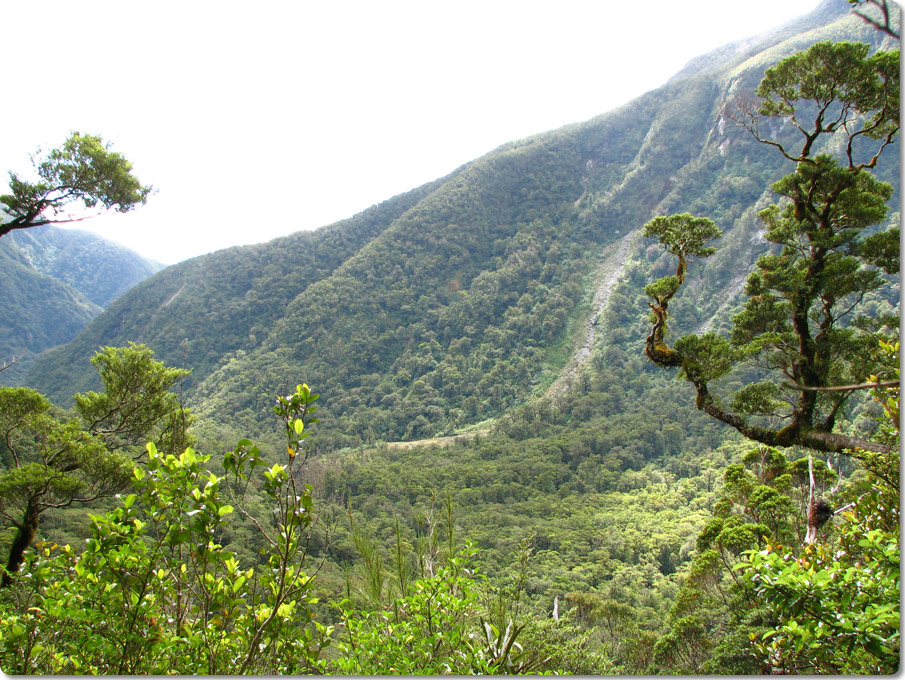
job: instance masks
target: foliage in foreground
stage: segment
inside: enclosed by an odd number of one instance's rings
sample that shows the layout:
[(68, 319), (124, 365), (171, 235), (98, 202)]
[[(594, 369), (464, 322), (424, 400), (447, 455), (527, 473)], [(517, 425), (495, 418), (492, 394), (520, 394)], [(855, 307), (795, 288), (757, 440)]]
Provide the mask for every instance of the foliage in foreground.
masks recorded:
[(12, 528), (2, 586), (8, 585), (11, 574), (18, 570), (25, 551), (36, 538), (42, 514), (48, 511), (91, 502), (112, 494), (127, 486), (132, 466), (130, 451), (150, 439), (169, 451), (181, 450), (187, 445), (186, 428), (192, 419), (169, 389), (190, 371), (170, 368), (153, 359), (153, 352), (141, 344), (121, 348), (106, 347), (92, 358), (105, 390), (75, 395), (77, 418), (65, 419), (42, 394), (28, 388), (0, 387), (0, 460), (5, 468), (0, 473), (0, 520)]
[(752, 553), (738, 565), (756, 595), (779, 616), (778, 625), (754, 642), (755, 651), (773, 667), (789, 672), (815, 672), (823, 674), (893, 674), (899, 668), (899, 645), (900, 549), (898, 532), (875, 527), (879, 513), (888, 513), (891, 509), (876, 505), (865, 517), (863, 507), (845, 517), (846, 523), (833, 544), (806, 545), (800, 552), (781, 546), (768, 546), (763, 550)]
[(319, 650), (329, 641), (327, 628), (313, 620), (312, 576), (304, 570), (308, 538), (315, 522), (310, 489), (298, 482), (293, 467), (316, 398), (304, 385), (278, 405), (290, 449), (288, 465), (274, 464), (263, 471), (263, 490), (274, 510), (271, 523), (254, 521), (270, 549), (255, 566), (245, 567), (218, 542), (231, 513), (245, 513), (242, 503), (251, 472), (265, 466), (256, 447), (244, 440), (224, 459), (225, 475), (220, 477), (202, 468), (210, 457), (199, 455), (189, 448), (179, 455), (162, 455), (149, 443), (147, 467), (134, 470), (134, 491), (121, 499), (121, 506), (103, 515), (92, 515), (92, 534), (83, 553), (54, 546), (32, 552), (11, 587), (3, 591), (3, 615), (0, 625), (2, 667), (10, 673), (203, 674), (260, 673), (301, 673), (319, 670)]
[[(310, 538), (319, 528), (309, 485), (301, 483), (307, 436), (317, 395), (301, 384), (293, 394), (279, 398), (275, 409), (287, 439), (285, 463), (265, 464), (258, 449), (245, 439), (223, 457), (224, 474), (219, 476), (204, 468), (211, 458), (188, 448), (179, 455), (161, 453), (148, 443), (148, 461), (133, 471), (133, 492), (121, 497), (119, 508), (92, 516), (91, 535), (83, 552), (46, 543), (28, 552), (22, 567), (0, 594), (0, 666), (11, 674), (91, 674), (377, 673), (503, 673), (568, 669), (602, 671), (607, 661), (584, 650), (587, 637), (566, 621), (554, 629), (529, 615), (518, 620), (497, 610), (495, 620), (481, 595), (484, 591), (471, 565), (474, 550), (456, 547), (451, 530), (445, 550), (427, 542), (417, 567), (420, 577), (401, 563), (393, 598), (381, 597), (382, 582), (363, 606), (353, 607), (349, 598), (335, 605), (339, 627), (318, 621), (319, 609), (313, 586), (319, 565), (309, 555)], [(219, 542), (235, 515), (242, 515), (256, 528), (265, 547), (256, 564), (244, 564)], [(251, 515), (244, 502), (255, 471), (263, 471), (259, 486), (274, 516), (267, 519)], [(332, 643), (336, 653), (324, 653)], [(530, 644), (523, 649), (519, 636)]]
[[(283, 426), (285, 458), (277, 464), (264, 463), (260, 451), (246, 440), (224, 456), (222, 476), (205, 469), (211, 458), (191, 450), (163, 455), (151, 444), (147, 463), (133, 473), (134, 488), (112, 512), (92, 516), (92, 533), (84, 552), (44, 545), (31, 552), (10, 587), (0, 592), (0, 666), (12, 673), (250, 673), (439, 674), (554, 672), (585, 674), (624, 672), (749, 673), (768, 668), (830, 672), (886, 672), (898, 663), (898, 527), (897, 490), (880, 486), (871, 472), (867, 483), (885, 491), (879, 496), (862, 496), (818, 546), (796, 551), (778, 545), (801, 543), (800, 512), (807, 488), (806, 459), (788, 460), (777, 450), (757, 449), (727, 470), (721, 498), (698, 540), (697, 554), (675, 599), (666, 630), (658, 632), (635, 628), (642, 611), (600, 591), (567, 593), (560, 621), (528, 599), (527, 550), (519, 565), (507, 564), (492, 582), (475, 568), (476, 550), (456, 544), (449, 501), (445, 537), (434, 520), (421, 522), (412, 541), (397, 524), (395, 544), (379, 550), (363, 532), (352, 531), (361, 566), (349, 573), (346, 598), (327, 607), (317, 601), (323, 556), (311, 541), (322, 525), (315, 515), (305, 453), (317, 395), (300, 385), (294, 394), (279, 398), (275, 410)], [(226, 538), (240, 517), (258, 532), (262, 553), (257, 558), (233, 554)], [(895, 445), (898, 399), (887, 389), (876, 394), (884, 409), (882, 435)], [(816, 472), (826, 494), (838, 477), (821, 460)], [(259, 493), (268, 510), (254, 512)], [(858, 481), (845, 493), (858, 495)], [(873, 469), (886, 470), (874, 457)]]
[[(875, 399), (883, 408), (876, 436), (890, 447), (891, 453), (865, 456), (856, 451), (856, 460), (867, 461), (846, 480), (836, 471), (851, 467), (837, 458), (835, 468), (823, 460), (791, 459), (777, 449), (754, 448), (739, 464), (728, 465), (721, 497), (697, 542), (697, 552), (669, 614), (669, 630), (655, 643), (655, 665), (661, 671), (694, 674), (818, 673), (825, 674), (892, 674), (899, 666), (899, 599), (900, 595), (899, 482), (888, 470), (899, 470), (899, 388), (873, 389)], [(821, 528), (817, 542), (808, 543), (803, 524), (812, 489), (829, 504), (831, 521)], [(898, 344), (881, 344), (893, 363), (898, 360)]]
[[(883, 410), (878, 435), (891, 449), (885, 457), (855, 451), (868, 475), (868, 487), (841, 515), (840, 527), (828, 542), (804, 546), (800, 551), (777, 544), (751, 553), (736, 567), (755, 594), (774, 614), (777, 625), (754, 643), (755, 652), (772, 667), (785, 671), (830, 674), (890, 674), (898, 671), (900, 658), (900, 487), (898, 475), (900, 438), (899, 387), (871, 390)], [(880, 345), (897, 365), (899, 356), (899, 343)]]

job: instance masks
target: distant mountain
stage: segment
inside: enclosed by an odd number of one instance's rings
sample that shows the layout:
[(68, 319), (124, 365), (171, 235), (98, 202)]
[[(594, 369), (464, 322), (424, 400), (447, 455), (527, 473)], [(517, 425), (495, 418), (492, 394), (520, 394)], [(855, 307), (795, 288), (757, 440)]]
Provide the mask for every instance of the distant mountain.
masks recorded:
[(24, 259), (35, 270), (69, 285), (102, 308), (144, 279), (164, 268), (164, 264), (145, 258), (131, 250), (87, 231), (57, 228), (48, 225), (11, 232), (7, 238), (18, 248)]
[(0, 239), (0, 298), (4, 301), (0, 319), (0, 363), (19, 357), (17, 363), (0, 374), (0, 385), (18, 382), (37, 354), (47, 349), (70, 341), (115, 298), (163, 267), (160, 263), (149, 260), (128, 249), (86, 231), (63, 229), (50, 226), (42, 226), (13, 232)]
[[(722, 116), (729, 97), (754, 90), (767, 66), (822, 39), (852, 39), (879, 45), (885, 38), (853, 16), (845, 0), (828, 0), (814, 12), (771, 33), (728, 46), (694, 60), (664, 86), (597, 118), (505, 145), (437, 180), (339, 223), (256, 246), (230, 249), (168, 267), (134, 288), (94, 319), (72, 343), (45, 353), (26, 380), (62, 404), (72, 392), (94, 387), (88, 358), (97, 346), (145, 342), (167, 363), (194, 368), (186, 394), (202, 418), (248, 435), (269, 429), (274, 395), (304, 380), (322, 394), (323, 425), (319, 438), (343, 447), (369, 441), (424, 438), (496, 417), (535, 398), (560, 394), (565, 383), (578, 386), (589, 367), (632, 381), (659, 376), (648, 362), (634, 362), (648, 328), (641, 288), (670, 265), (655, 245), (640, 238), (637, 231), (653, 216), (686, 211), (714, 218), (725, 234), (717, 254), (691, 272), (687, 290), (671, 305), (677, 333), (701, 327), (720, 328), (738, 301), (745, 275), (765, 246), (756, 214), (774, 180), (791, 170), (790, 164)], [(886, 163), (879, 176), (899, 187), (898, 164)]]

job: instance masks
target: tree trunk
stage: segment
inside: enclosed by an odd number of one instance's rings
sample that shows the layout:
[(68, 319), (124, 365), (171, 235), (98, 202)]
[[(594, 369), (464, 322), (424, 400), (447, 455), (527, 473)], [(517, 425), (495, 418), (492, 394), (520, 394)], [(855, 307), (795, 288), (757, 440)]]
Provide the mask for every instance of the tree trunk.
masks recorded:
[(11, 583), (13, 574), (17, 572), (24, 558), (24, 553), (32, 543), (37, 532), (39, 521), (39, 512), (29, 507), (26, 511), (22, 524), (18, 526), (16, 534), (10, 546), (7, 564), (0, 587), (8, 587)]

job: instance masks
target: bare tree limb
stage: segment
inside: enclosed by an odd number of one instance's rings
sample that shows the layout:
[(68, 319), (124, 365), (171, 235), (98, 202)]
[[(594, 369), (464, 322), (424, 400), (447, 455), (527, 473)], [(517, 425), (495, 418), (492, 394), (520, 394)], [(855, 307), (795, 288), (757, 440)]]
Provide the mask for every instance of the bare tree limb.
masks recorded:
[(0, 364), (0, 372), (9, 368), (20, 360), (24, 355), (24, 351), (19, 354), (19, 355), (15, 356), (11, 359)]

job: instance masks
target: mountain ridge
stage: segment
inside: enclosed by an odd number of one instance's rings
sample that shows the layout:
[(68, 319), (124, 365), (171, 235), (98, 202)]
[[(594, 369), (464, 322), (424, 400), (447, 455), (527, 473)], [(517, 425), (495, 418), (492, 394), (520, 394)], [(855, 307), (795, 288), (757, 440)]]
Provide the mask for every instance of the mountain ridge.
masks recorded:
[(132, 250), (88, 231), (41, 225), (30, 229), (13, 231), (8, 237), (35, 270), (69, 285), (102, 309), (137, 283), (164, 268), (163, 264), (144, 257)]
[(37, 355), (51, 347), (69, 342), (114, 299), (164, 266), (90, 232), (44, 225), (24, 230), (13, 231), (0, 240), (0, 260), (3, 264), (0, 279), (0, 293), (7, 307), (0, 320), (0, 363), (17, 360), (0, 374), (0, 384), (13, 384), (21, 380)]
[[(832, 0), (754, 45), (728, 50), (726, 58), (694, 60), (665, 85), (598, 117), (503, 145), (441, 178), (336, 224), (254, 246), (230, 249), (175, 265), (146, 281), (90, 324), (74, 343), (46, 354), (29, 377), (55, 400), (91, 386), (89, 374), (69, 371), (99, 345), (146, 341), (165, 362), (196, 369), (185, 393), (204, 421), (228, 414), (236, 433), (265, 431), (272, 398), (289, 384), (306, 380), (320, 391), (335, 445), (432, 436), (501, 415), (550, 385), (567, 364), (571, 346), (581, 345), (582, 315), (592, 306), (592, 275), (601, 251), (657, 214), (688, 212), (708, 215), (724, 228), (723, 248), (689, 279), (688, 292), (675, 301), (677, 327), (721, 326), (733, 304), (724, 287), (738, 295), (738, 277), (766, 247), (758, 237), (756, 210), (785, 166), (741, 130), (728, 124), (721, 114), (729, 96), (755, 87), (773, 54), (799, 49), (828, 36), (843, 35), (880, 44), (883, 40), (856, 18), (840, 11), (848, 3)], [(626, 254), (625, 284), (613, 287), (607, 346), (597, 345), (591, 354), (607, 353), (615, 343), (627, 351), (644, 334), (644, 304), (633, 298), (649, 275), (661, 275), (668, 262), (653, 245), (640, 242)]]

